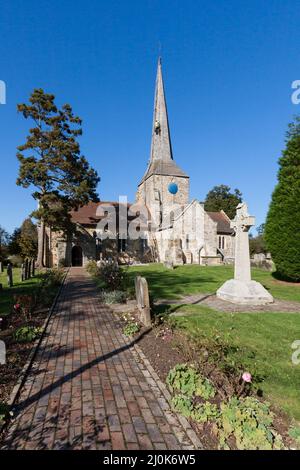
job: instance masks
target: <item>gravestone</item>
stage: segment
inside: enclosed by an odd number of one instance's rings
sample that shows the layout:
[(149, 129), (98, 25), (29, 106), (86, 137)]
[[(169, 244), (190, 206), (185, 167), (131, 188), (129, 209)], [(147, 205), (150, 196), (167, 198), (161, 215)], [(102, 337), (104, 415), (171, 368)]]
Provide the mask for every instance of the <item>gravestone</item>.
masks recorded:
[(25, 280), (27, 280), (29, 276), (28, 275), (28, 270), (29, 266), (28, 259), (26, 259), (25, 262)]
[(235, 258), (234, 279), (225, 282), (217, 291), (217, 297), (235, 303), (253, 305), (263, 305), (275, 301), (268, 291), (258, 282), (251, 280), (250, 256), (249, 247), (249, 237), (248, 233), (251, 226), (255, 225), (255, 218), (249, 215), (246, 203), (240, 203), (237, 207), (235, 219), (230, 223), (235, 232)]
[(24, 261), (21, 265), (21, 273), (20, 278), (22, 283), (25, 279), (25, 265)]
[(36, 276), (35, 275), (35, 259), (32, 259), (32, 277)]
[(166, 267), (172, 267), (175, 265), (182, 265), (184, 264), (183, 259), (183, 251), (181, 245), (181, 240), (179, 239), (172, 239), (168, 240), (168, 248), (165, 252), (165, 259), (164, 263)]
[(0, 365), (5, 365), (6, 363), (6, 346), (4, 342), (5, 341), (0, 340)]
[(28, 278), (31, 278), (32, 272), (31, 273), (32, 269), (32, 262), (31, 258), (28, 262)]
[(12, 287), (13, 285), (13, 277), (12, 264), (9, 262), (7, 266), (7, 282), (9, 287)]
[(4, 272), (3, 271), (3, 264), (1, 260), (0, 262), (0, 273)]
[(147, 280), (140, 276), (135, 277), (135, 287), (137, 306), (140, 313), (140, 320), (145, 326), (150, 327), (151, 325), (151, 317), (150, 304), (148, 287)]

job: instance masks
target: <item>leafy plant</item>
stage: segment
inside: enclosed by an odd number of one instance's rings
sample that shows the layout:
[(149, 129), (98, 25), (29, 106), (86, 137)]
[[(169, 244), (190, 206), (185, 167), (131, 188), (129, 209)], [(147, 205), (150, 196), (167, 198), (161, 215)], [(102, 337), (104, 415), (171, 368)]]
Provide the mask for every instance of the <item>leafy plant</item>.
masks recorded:
[(197, 404), (193, 409), (191, 415), (192, 419), (193, 419), (198, 422), (203, 423), (214, 420), (219, 417), (220, 413), (220, 412), (216, 404), (213, 404), (208, 401), (205, 402), (200, 404)]
[(109, 290), (119, 290), (125, 284), (126, 278), (126, 273), (124, 269), (115, 262), (105, 263), (99, 267), (99, 276), (103, 283), (105, 288)]
[(135, 334), (139, 332), (140, 329), (140, 325), (136, 322), (129, 322), (124, 326), (123, 330), (122, 330), (124, 335), (130, 337), (134, 336)]
[(214, 397), (215, 394), (215, 390), (211, 382), (207, 379), (202, 377), (197, 371), (193, 365), (181, 364), (177, 364), (174, 368), (170, 370), (166, 380), (168, 385), (172, 391), (176, 391), (181, 393), (188, 397), (198, 396), (204, 399), (208, 399)]
[(299, 445), (300, 443), (300, 427), (298, 426), (294, 426), (289, 429), (289, 436), (293, 438)]
[(42, 331), (42, 328), (29, 326), (24, 326), (17, 329), (14, 335), (16, 341), (19, 342), (31, 342), (41, 335)]
[(4, 424), (4, 422), (8, 419), (9, 415), (9, 407), (6, 403), (2, 402), (0, 402), (0, 425)]
[(15, 312), (24, 315), (27, 319), (31, 319), (32, 312), (34, 308), (36, 302), (36, 298), (34, 296), (30, 295), (23, 295), (19, 296), (15, 295), (14, 298), (14, 308)]
[(86, 265), (86, 269), (89, 274), (93, 277), (97, 277), (95, 276), (99, 275), (99, 266), (98, 266), (96, 261), (94, 260), (90, 260)]
[(264, 450), (279, 449), (283, 447), (281, 437), (273, 430), (272, 425), (274, 416), (270, 409), (269, 404), (261, 402), (253, 397), (248, 397), (241, 399), (234, 397), (227, 402), (221, 403), (220, 410), (220, 415), (217, 421), (217, 425), (219, 430), (220, 448), (228, 448), (228, 440), (231, 436), (235, 438), (237, 448), (241, 450), (245, 449), (250, 450)]
[(171, 403), (174, 410), (178, 412), (182, 415), (186, 417), (190, 417), (193, 411), (193, 402), (192, 398), (185, 396), (187, 395), (180, 394), (176, 394), (178, 395), (173, 396), (171, 400)]
[(100, 295), (101, 299), (102, 302), (106, 304), (124, 303), (126, 300), (126, 292), (117, 290), (113, 290), (115, 291), (102, 291)]

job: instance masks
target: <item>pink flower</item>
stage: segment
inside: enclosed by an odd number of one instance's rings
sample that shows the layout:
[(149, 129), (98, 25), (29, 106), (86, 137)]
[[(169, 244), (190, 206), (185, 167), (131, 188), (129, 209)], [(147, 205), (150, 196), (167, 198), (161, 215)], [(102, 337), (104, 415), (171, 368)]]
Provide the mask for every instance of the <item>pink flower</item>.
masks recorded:
[(15, 304), (14, 307), (15, 310), (19, 310), (21, 306), (19, 305), (21, 304)]
[(248, 372), (244, 372), (242, 376), (243, 381), (249, 383), (251, 383), (252, 379), (252, 377), (250, 373)]

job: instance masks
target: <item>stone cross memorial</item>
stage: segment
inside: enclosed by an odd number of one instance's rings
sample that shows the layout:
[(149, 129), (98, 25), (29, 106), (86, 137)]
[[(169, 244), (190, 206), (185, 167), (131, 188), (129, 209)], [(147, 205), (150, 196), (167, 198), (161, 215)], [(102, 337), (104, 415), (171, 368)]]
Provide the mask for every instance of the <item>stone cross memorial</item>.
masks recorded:
[(231, 222), (231, 227), (234, 229), (236, 238), (235, 243), (235, 254), (234, 279), (228, 280), (221, 286), (217, 292), (217, 297), (237, 304), (260, 305), (274, 302), (273, 298), (267, 290), (258, 282), (251, 280), (250, 256), (249, 247), (249, 237), (248, 233), (251, 226), (255, 225), (255, 218), (249, 215), (246, 203), (240, 203), (237, 207), (235, 219)]
[(145, 326), (150, 327), (151, 325), (151, 316), (149, 296), (147, 280), (140, 276), (135, 277), (135, 286), (137, 305), (138, 309), (140, 313), (140, 320)]

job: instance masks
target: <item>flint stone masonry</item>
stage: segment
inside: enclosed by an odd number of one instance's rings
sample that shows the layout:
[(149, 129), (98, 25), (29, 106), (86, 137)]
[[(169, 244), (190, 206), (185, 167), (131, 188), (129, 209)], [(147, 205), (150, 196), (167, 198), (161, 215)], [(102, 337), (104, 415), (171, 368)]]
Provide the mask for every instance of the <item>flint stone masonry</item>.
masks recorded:
[(261, 284), (255, 281), (251, 280), (250, 255), (249, 248), (249, 238), (248, 233), (251, 226), (255, 225), (255, 218), (249, 215), (247, 205), (244, 203), (240, 203), (237, 207), (235, 219), (232, 221), (231, 226), (234, 230), (236, 234), (235, 257), (235, 263), (234, 278), (224, 283), (217, 292), (217, 297), (229, 301), (233, 303), (253, 305), (262, 305), (274, 302), (273, 298)]

